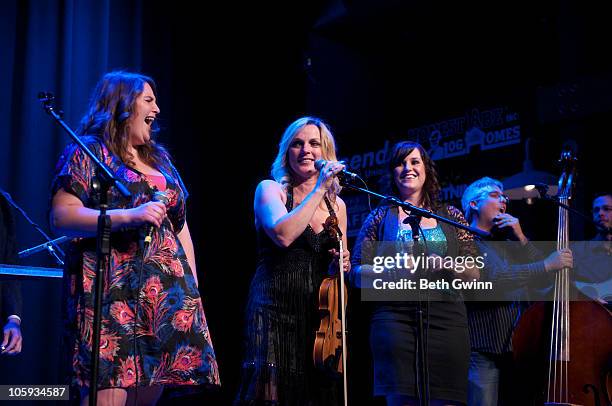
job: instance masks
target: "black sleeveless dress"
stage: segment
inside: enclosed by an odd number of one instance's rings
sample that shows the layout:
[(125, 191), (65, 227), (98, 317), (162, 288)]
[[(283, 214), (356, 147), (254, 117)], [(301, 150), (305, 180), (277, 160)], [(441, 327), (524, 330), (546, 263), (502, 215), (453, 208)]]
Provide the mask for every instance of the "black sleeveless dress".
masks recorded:
[[(257, 230), (258, 246), (258, 263), (256, 273), (251, 283), (246, 313), (246, 351), (243, 366), (242, 383), (234, 405), (316, 406), (338, 405), (338, 384), (314, 368), (312, 356), (315, 334), (319, 326), (318, 303), (318, 291), (322, 281), (326, 276), (331, 259), (328, 250), (334, 247), (334, 242), (327, 229), (317, 234), (309, 225), (300, 236), (287, 248), (278, 247), (260, 226)], [(291, 187), (287, 192), (286, 207), (289, 212), (293, 209), (293, 195)]]

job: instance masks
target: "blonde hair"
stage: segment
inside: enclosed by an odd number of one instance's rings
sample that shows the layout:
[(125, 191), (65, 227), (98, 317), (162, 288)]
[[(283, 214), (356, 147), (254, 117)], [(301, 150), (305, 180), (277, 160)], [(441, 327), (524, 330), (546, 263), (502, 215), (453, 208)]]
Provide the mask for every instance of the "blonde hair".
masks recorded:
[[(307, 125), (314, 125), (319, 128), (321, 145), (322, 159), (329, 161), (337, 161), (335, 140), (330, 130), (328, 125), (318, 118), (306, 116), (296, 120), (287, 127), (279, 143), (279, 150), (277, 156), (272, 165), (271, 172), (271, 176), (285, 189), (288, 187), (295, 186), (295, 179), (288, 162), (287, 156), (290, 145), (297, 134)], [(335, 201), (335, 197), (339, 194), (341, 187), (337, 178), (335, 178), (332, 185), (327, 192), (327, 196), (330, 200)]]

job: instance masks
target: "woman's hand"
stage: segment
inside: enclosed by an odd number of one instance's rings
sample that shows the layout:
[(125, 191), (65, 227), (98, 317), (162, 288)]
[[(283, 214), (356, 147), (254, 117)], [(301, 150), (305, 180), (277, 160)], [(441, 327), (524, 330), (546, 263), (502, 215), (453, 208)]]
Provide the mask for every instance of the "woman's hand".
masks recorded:
[(157, 227), (161, 226), (166, 215), (166, 207), (164, 203), (155, 201), (151, 201), (131, 209), (126, 209), (125, 213), (129, 220), (130, 226), (138, 227), (147, 224), (151, 224)]
[[(52, 229), (56, 234), (82, 238), (93, 237), (97, 236), (97, 229), (99, 210), (88, 208), (74, 195), (61, 189), (53, 196), (50, 222)], [(161, 225), (166, 215), (166, 206), (160, 202), (152, 201), (130, 209), (108, 209), (107, 214), (111, 217), (112, 231), (120, 231), (126, 228), (135, 228), (147, 224), (151, 224), (157, 227)]]
[(558, 250), (549, 255), (544, 261), (546, 271), (550, 271), (559, 270), (563, 268), (573, 268), (573, 256), (571, 250), (567, 248), (564, 249)]
[(501, 229), (508, 228), (510, 229), (515, 238), (522, 242), (527, 240), (522, 230), (519, 220), (507, 213), (500, 213), (493, 219), (494, 227), (501, 230)]
[(340, 162), (335, 162), (329, 161), (320, 169), (320, 173), (318, 178), (316, 187), (321, 190), (326, 191), (330, 188), (333, 183), (333, 180), (336, 175), (345, 168), (344, 164)]
[[(328, 252), (334, 257), (329, 267), (329, 271), (330, 275), (334, 275), (338, 273), (339, 265), (339, 258), (340, 252), (335, 249), (330, 249)], [(345, 249), (343, 252), (343, 268), (344, 272), (350, 272), (351, 267), (350, 258), (350, 251)]]

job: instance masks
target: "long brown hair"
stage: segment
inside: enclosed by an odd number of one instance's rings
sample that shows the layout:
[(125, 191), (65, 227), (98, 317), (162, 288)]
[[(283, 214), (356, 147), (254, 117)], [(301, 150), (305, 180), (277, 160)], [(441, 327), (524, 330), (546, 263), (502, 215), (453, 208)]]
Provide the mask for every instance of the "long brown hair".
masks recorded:
[(436, 210), (440, 207), (440, 197), (441, 187), (438, 178), (435, 162), (429, 156), (425, 149), (418, 143), (410, 141), (403, 141), (395, 144), (392, 149), (388, 166), (390, 185), (394, 194), (399, 196), (399, 191), (395, 182), (393, 175), (394, 170), (397, 166), (401, 165), (404, 160), (414, 149), (418, 149), (422, 157), (425, 168), (426, 179), (423, 186), (422, 201), (418, 203), (425, 208)]
[[(134, 106), (139, 95), (143, 92), (145, 83), (150, 85), (154, 93), (156, 93), (156, 86), (153, 79), (144, 75), (123, 71), (114, 71), (104, 75), (96, 86), (89, 103), (88, 111), (82, 119), (78, 131), (80, 135), (91, 135), (100, 137), (109, 150), (129, 166), (134, 167), (134, 157), (128, 150), (129, 142), (128, 123), (134, 112)], [(146, 143), (137, 147), (140, 159), (148, 165), (157, 168), (167, 168), (169, 160), (169, 155), (164, 147), (155, 142), (152, 137)], [(152, 131), (153, 135), (159, 131), (154, 121)]]

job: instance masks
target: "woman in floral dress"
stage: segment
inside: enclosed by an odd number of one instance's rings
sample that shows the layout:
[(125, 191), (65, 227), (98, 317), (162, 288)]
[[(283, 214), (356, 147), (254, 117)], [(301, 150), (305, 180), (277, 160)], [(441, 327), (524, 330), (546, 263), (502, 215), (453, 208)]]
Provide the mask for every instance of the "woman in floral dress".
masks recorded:
[[(185, 203), (188, 194), (167, 152), (152, 139), (156, 117), (160, 111), (156, 103), (155, 84), (151, 78), (133, 73), (119, 71), (105, 74), (95, 89), (89, 108), (78, 131), (86, 145), (115, 173), (132, 194), (131, 198), (125, 198), (114, 188), (110, 189), (108, 214), (112, 224), (110, 265), (103, 268), (102, 326), (100, 336), (100, 363), (97, 387), (99, 404), (110, 405), (124, 405), (135, 395), (140, 403), (155, 404), (165, 386), (219, 385), (218, 370), (198, 288), (194, 249), (186, 220)], [(65, 279), (67, 338), (73, 370), (73, 384), (79, 387), (82, 405), (86, 403), (90, 377), (96, 250), (95, 244), (99, 199), (92, 186), (97, 171), (91, 159), (74, 143), (66, 148), (58, 163), (52, 189), (51, 225), (56, 232), (74, 237), (66, 263)], [(145, 242), (145, 234), (150, 234), (152, 240)], [(155, 192), (163, 194), (162, 198), (154, 198)]]

